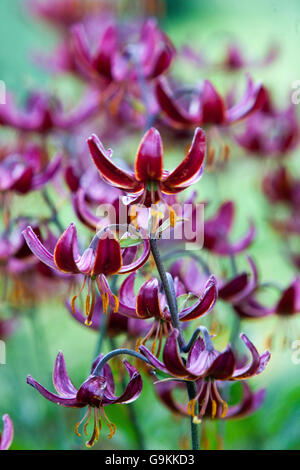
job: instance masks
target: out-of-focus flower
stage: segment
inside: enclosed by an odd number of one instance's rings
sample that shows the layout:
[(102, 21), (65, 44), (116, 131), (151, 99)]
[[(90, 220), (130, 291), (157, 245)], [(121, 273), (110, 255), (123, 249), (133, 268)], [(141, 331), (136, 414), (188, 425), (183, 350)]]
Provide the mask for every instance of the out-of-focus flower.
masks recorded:
[(44, 166), (43, 164), (45, 153), (39, 146), (32, 144), (22, 149), (17, 148), (4, 153), (0, 161), (0, 193), (8, 191), (24, 194), (34, 190), (39, 190), (50, 180), (55, 176), (61, 165), (61, 155), (56, 155), (48, 165)]
[(91, 156), (103, 179), (110, 184), (128, 193), (133, 193), (133, 198), (131, 203), (142, 204), (148, 207), (162, 199), (164, 194), (175, 194), (182, 191), (199, 180), (203, 172), (203, 164), (205, 156), (205, 136), (203, 131), (199, 128), (196, 129), (191, 146), (187, 155), (177, 168), (170, 173), (163, 169), (163, 150), (161, 138), (159, 133), (155, 128), (151, 128), (144, 136), (139, 146), (135, 162), (135, 172), (126, 171), (116, 166), (110, 158), (112, 153), (110, 149), (106, 151), (101, 142), (96, 135), (92, 135), (88, 140)]
[(77, 233), (75, 225), (72, 222), (61, 236), (56, 244), (53, 255), (48, 251), (35, 234), (30, 226), (22, 232), (30, 249), (38, 259), (51, 268), (66, 273), (84, 275), (84, 281), (78, 293), (72, 298), (72, 305), (74, 309), (76, 299), (84, 289), (86, 282), (88, 283), (88, 293), (86, 299), (86, 305), (87, 325), (91, 322), (96, 300), (96, 283), (102, 299), (105, 314), (109, 304), (115, 312), (118, 310), (118, 299), (111, 291), (107, 282), (106, 277), (108, 275), (129, 273), (141, 267), (146, 261), (150, 253), (149, 240), (143, 240), (144, 246), (144, 250), (141, 256), (135, 261), (130, 260), (129, 264), (123, 264), (123, 254), (125, 260), (126, 250), (122, 250), (119, 242), (110, 230), (108, 229), (96, 234), (89, 246), (82, 255), (79, 254), (77, 240)]
[(33, 387), (43, 396), (48, 400), (52, 402), (65, 407), (80, 408), (88, 407), (86, 413), (81, 421), (76, 424), (75, 430), (76, 434), (80, 436), (78, 430), (80, 425), (86, 420), (84, 427), (84, 432), (87, 436), (87, 427), (91, 414), (94, 413), (94, 428), (92, 436), (86, 443), (87, 447), (92, 447), (99, 437), (102, 422), (108, 426), (110, 432), (109, 439), (113, 436), (116, 430), (116, 426), (110, 421), (105, 412), (104, 407), (109, 405), (130, 403), (136, 400), (139, 396), (142, 390), (142, 380), (141, 376), (137, 370), (125, 360), (123, 362), (129, 375), (130, 380), (120, 397), (115, 395), (115, 385), (111, 369), (108, 364), (105, 364), (100, 375), (94, 375), (93, 372), (102, 356), (99, 356), (94, 362), (92, 368), (91, 373), (77, 390), (71, 381), (67, 372), (63, 353), (59, 352), (55, 362), (53, 374), (53, 383), (56, 390), (57, 394), (51, 392), (46, 389), (36, 381), (29, 375), (26, 382)]
[[(261, 389), (254, 393), (246, 381), (241, 383), (242, 387), (242, 396), (237, 404), (229, 406), (227, 412), (226, 416), (222, 416), (222, 410), (219, 406), (214, 419), (230, 419), (243, 418), (253, 414), (263, 403), (265, 395), (265, 389)], [(174, 393), (177, 390), (181, 388), (185, 388), (183, 382), (169, 381), (162, 381), (155, 384), (155, 389), (159, 398), (164, 404), (164, 405), (174, 413), (184, 416), (189, 416), (188, 410), (186, 404), (175, 398)], [(209, 402), (206, 408), (203, 418), (211, 418), (212, 414), (212, 402)], [(201, 379), (197, 382), (197, 390), (199, 391), (202, 386), (203, 388), (203, 379)], [(221, 382), (217, 384), (222, 389), (222, 384)]]
[[(221, 396), (217, 386), (220, 381), (235, 381), (244, 380), (261, 373), (265, 368), (270, 358), (269, 350), (260, 356), (254, 345), (245, 334), (241, 334), (241, 338), (251, 353), (252, 359), (249, 363), (241, 367), (237, 366), (238, 362), (230, 345), (222, 352), (215, 350), (212, 344), (209, 334), (204, 335), (204, 342), (201, 337), (197, 339), (188, 354), (186, 361), (183, 360), (178, 349), (178, 330), (174, 329), (170, 334), (165, 344), (163, 352), (163, 362), (156, 357), (143, 345), (140, 346), (140, 350), (145, 356), (153, 367), (176, 378), (191, 381), (198, 381), (201, 379), (201, 385), (195, 398), (191, 400), (188, 405), (188, 411), (189, 415), (193, 416), (195, 421), (201, 420), (205, 414), (207, 409), (211, 410), (211, 418), (216, 416), (225, 417), (228, 410), (228, 405)], [(199, 411), (197, 415), (195, 413), (196, 404), (199, 403)]]
[(31, 0), (28, 2), (30, 11), (39, 18), (51, 23), (54, 27), (67, 28), (76, 23), (101, 12), (104, 9), (108, 7), (108, 2), (101, 0), (51, 0), (51, 3), (47, 0)]
[(162, 74), (170, 65), (174, 55), (175, 51), (174, 47), (168, 38), (158, 27), (155, 19), (148, 19), (136, 34), (130, 34), (130, 31), (125, 32), (113, 22), (107, 25), (101, 33), (101, 39), (97, 38), (97, 47), (95, 51), (91, 53), (91, 47), (84, 28), (82, 24), (73, 27), (73, 40), (76, 57), (84, 72), (94, 78), (99, 77), (108, 81), (121, 82), (125, 80), (129, 82), (138, 80), (140, 75), (146, 79), (153, 79)]
[(294, 281), (287, 288), (282, 291), (280, 298), (277, 303), (274, 309), (274, 313), (280, 316), (285, 317), (292, 316), (296, 314), (300, 313), (300, 278), (296, 277)]
[(230, 242), (229, 237), (232, 227), (234, 219), (235, 207), (233, 201), (227, 201), (221, 205), (215, 216), (205, 222), (204, 227), (204, 248), (218, 255), (229, 255), (239, 253), (247, 248), (253, 240), (255, 236), (255, 226), (251, 223), (247, 233), (243, 238), (236, 242), (232, 243)]
[(13, 317), (9, 318), (0, 318), (0, 340), (4, 340), (11, 336), (17, 327), (18, 326), (18, 322), (17, 318)]
[(263, 179), (262, 188), (266, 196), (271, 203), (280, 203), (285, 204), (290, 207), (296, 209), (300, 206), (300, 180), (296, 178), (290, 173), (286, 167), (281, 166), (270, 173)]
[(264, 58), (260, 59), (248, 59), (243, 52), (237, 43), (232, 43), (227, 46), (224, 59), (220, 62), (219, 66), (223, 69), (231, 71), (240, 70), (244, 68), (252, 67), (263, 67), (273, 62), (278, 56), (278, 47), (272, 45), (269, 50), (266, 54)]
[(157, 99), (161, 109), (166, 116), (171, 127), (186, 129), (193, 128), (210, 124), (219, 125), (229, 125), (247, 117), (255, 111), (260, 110), (265, 101), (265, 90), (261, 84), (254, 84), (249, 78), (246, 91), (239, 103), (227, 109), (225, 101), (222, 96), (218, 93), (210, 81), (205, 80), (201, 87), (190, 90), (189, 94), (190, 98), (186, 104), (180, 97), (181, 93), (172, 90), (165, 78), (161, 78), (157, 81), (156, 90)]
[[(160, 283), (155, 277), (148, 280), (141, 286), (136, 297), (134, 287), (136, 274), (132, 272), (125, 280), (122, 284), (119, 293), (119, 313), (127, 316), (146, 320), (153, 318), (154, 322), (144, 338), (137, 345), (143, 344), (154, 335), (152, 350), (154, 353), (158, 340), (158, 349), (157, 356), (159, 355), (163, 336), (167, 336), (172, 329), (171, 315), (170, 314), (166, 297), (162, 290)], [(187, 322), (201, 317), (209, 313), (214, 306), (217, 299), (216, 279), (212, 276), (207, 281), (199, 297), (193, 299), (189, 302), (189, 296), (186, 296), (178, 314), (180, 322)], [(176, 278), (174, 284), (176, 298), (187, 293), (186, 292)], [(186, 305), (189, 303), (193, 305)]]
[(14, 430), (12, 421), (8, 414), (6, 414), (2, 416), (2, 418), (4, 425), (3, 431), (0, 435), (0, 450), (8, 450), (13, 440), (14, 434)]
[(82, 97), (81, 102), (70, 111), (64, 111), (61, 102), (45, 93), (34, 93), (29, 96), (25, 109), (19, 109), (11, 99), (8, 100), (7, 104), (1, 107), (0, 112), (0, 126), (8, 126), (24, 132), (34, 132), (42, 134), (46, 134), (54, 130), (67, 131), (79, 125), (99, 112), (100, 95), (98, 91), (90, 90)]
[[(141, 336), (145, 335), (149, 329), (149, 323), (137, 318), (129, 317), (115, 312), (108, 315), (107, 324), (107, 334), (111, 337), (113, 337), (123, 333), (127, 334), (128, 338), (136, 339)], [(96, 301), (92, 324), (87, 327), (97, 331), (101, 329), (102, 322), (105, 321), (104, 316), (101, 298), (98, 298)], [(70, 302), (66, 302), (67, 309), (76, 321), (83, 325), (86, 325), (86, 315), (76, 307), (73, 310)]]
[(253, 154), (264, 156), (278, 156), (283, 155), (295, 148), (299, 142), (299, 138), (300, 134), (298, 120), (296, 110), (293, 104), (289, 105), (286, 109), (282, 110), (275, 109), (269, 93), (265, 91), (265, 102), (263, 107), (246, 121), (244, 132), (235, 136), (237, 143), (247, 151)]

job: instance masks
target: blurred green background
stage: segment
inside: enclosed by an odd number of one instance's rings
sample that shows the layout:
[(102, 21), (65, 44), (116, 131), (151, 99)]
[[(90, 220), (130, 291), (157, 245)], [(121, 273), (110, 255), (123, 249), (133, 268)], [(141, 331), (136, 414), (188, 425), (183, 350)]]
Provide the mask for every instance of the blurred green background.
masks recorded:
[[(0, 365), (0, 414), (10, 413), (15, 425), (15, 437), (12, 449), (55, 449), (84, 448), (84, 440), (75, 436), (73, 429), (78, 417), (78, 412), (57, 407), (43, 399), (24, 382), (28, 373), (50, 387), (52, 368), (58, 350), (63, 349), (70, 376), (78, 386), (88, 374), (88, 365), (93, 356), (98, 336), (76, 324), (60, 302), (47, 300), (35, 314), (22, 320), (21, 326), (7, 344), (7, 365)], [(200, 48), (211, 57), (219, 57), (229, 39), (237, 40), (251, 59), (263, 57), (271, 43), (279, 44), (281, 57), (266, 69), (255, 69), (250, 73), (271, 88), (276, 102), (282, 106), (286, 105), (293, 81), (300, 78), (300, 55), (298, 49), (300, 34), (300, 5), (298, 0), (254, 0), (250, 1), (224, 0), (168, 0), (167, 14), (160, 22), (177, 47), (187, 44)], [(270, 365), (262, 375), (251, 381), (254, 388), (265, 387), (268, 395), (263, 406), (253, 417), (237, 421), (227, 422), (225, 428), (225, 449), (300, 449), (300, 365), (293, 364), (290, 342), (285, 351), (278, 349), (273, 352)], [(217, 178), (212, 174), (206, 174), (201, 181), (199, 197), (212, 201), (212, 211), (223, 199), (232, 198), (237, 202), (237, 220), (235, 233), (237, 237), (245, 231), (248, 219), (252, 217), (258, 226), (258, 237), (250, 251), (257, 262), (263, 281), (273, 280), (284, 286), (292, 279), (294, 271), (285, 256), (285, 246), (268, 227), (267, 220), (270, 209), (260, 192), (260, 181), (269, 167), (261, 161), (243, 157), (242, 150), (235, 150), (225, 172)], [(57, 39), (53, 31), (29, 17), (25, 10), (26, 3), (15, 0), (0, 0), (0, 79), (5, 81), (8, 90), (22, 97), (26, 91), (35, 87), (55, 87), (57, 79), (38, 69), (29, 59), (34, 50), (51, 50)], [(151, 386), (145, 376), (145, 386), (141, 396), (135, 405), (148, 449), (179, 449), (188, 429), (188, 420), (175, 419), (157, 400)], [(109, 418), (117, 424), (118, 431), (111, 442), (107, 440), (104, 432), (95, 448), (136, 449), (136, 441), (126, 407), (118, 406), (108, 410)], [(175, 70), (187, 80), (194, 81), (209, 78), (225, 90), (236, 80), (243, 82), (242, 77), (226, 76), (216, 72), (208, 74), (202, 69), (196, 69), (180, 61)], [(272, 331), (281, 330), (282, 326), (275, 318), (251, 322), (243, 322), (241, 328), (253, 338), (261, 352), (266, 338)], [(35, 213), (47, 213), (47, 209), (36, 195), (16, 199), (16, 212), (21, 213), (28, 208)], [(228, 332), (233, 321), (233, 314), (222, 305), (216, 309), (222, 320), (228, 322)], [(59, 216), (65, 227), (74, 218), (69, 208), (64, 206)], [(299, 174), (298, 151), (291, 158), (290, 165)], [(300, 323), (296, 320), (293, 324), (295, 339), (300, 339)], [(244, 256), (239, 256), (238, 263), (241, 268), (245, 265)], [(219, 347), (224, 347), (229, 335), (225, 334)], [(178, 159), (183, 154), (179, 148)]]

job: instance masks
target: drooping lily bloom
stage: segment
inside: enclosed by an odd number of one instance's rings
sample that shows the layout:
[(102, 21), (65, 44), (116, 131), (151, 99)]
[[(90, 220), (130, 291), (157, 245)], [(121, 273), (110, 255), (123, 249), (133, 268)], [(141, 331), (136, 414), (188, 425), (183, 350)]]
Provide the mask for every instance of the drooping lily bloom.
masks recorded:
[(203, 172), (203, 164), (205, 156), (205, 136), (203, 131), (199, 128), (196, 129), (191, 146), (187, 155), (177, 168), (171, 172), (163, 171), (163, 150), (161, 138), (159, 133), (155, 128), (151, 128), (144, 136), (139, 146), (135, 162), (135, 172), (126, 171), (116, 166), (110, 158), (112, 153), (110, 149), (106, 151), (101, 142), (96, 135), (92, 135), (88, 140), (89, 149), (94, 162), (99, 171), (102, 178), (110, 184), (128, 193), (133, 195), (132, 203), (145, 205), (147, 208), (156, 203), (163, 198), (163, 194), (175, 194), (182, 191), (199, 180)]
[(252, 242), (255, 236), (255, 226), (251, 223), (247, 233), (243, 238), (236, 242), (232, 243), (230, 242), (229, 237), (234, 221), (235, 209), (234, 202), (228, 201), (221, 205), (215, 216), (205, 222), (204, 227), (204, 248), (218, 255), (227, 255), (239, 253), (245, 250)]
[(0, 435), (0, 450), (8, 450), (13, 440), (14, 434), (14, 430), (12, 421), (8, 414), (6, 414), (2, 416), (2, 418), (4, 425), (3, 431)]
[(294, 149), (299, 142), (300, 130), (295, 106), (292, 104), (283, 110), (277, 110), (273, 105), (270, 94), (266, 90), (265, 95), (265, 103), (261, 110), (246, 120), (244, 132), (235, 136), (237, 143), (247, 151), (247, 153), (255, 154), (259, 156), (279, 156), (287, 153)]
[[(163, 336), (168, 336), (169, 332), (173, 329), (169, 310), (167, 300), (160, 283), (157, 278), (152, 278), (146, 281), (141, 287), (137, 295), (135, 295), (134, 288), (136, 273), (131, 273), (125, 280), (120, 287), (119, 296), (119, 313), (129, 317), (144, 319), (144, 320), (153, 318), (154, 321), (146, 335), (137, 345), (145, 344), (147, 340), (154, 335), (152, 350), (154, 353), (158, 340), (158, 356), (161, 348)], [(214, 306), (217, 299), (216, 279), (212, 275), (207, 281), (200, 295), (194, 299), (191, 305), (187, 305), (188, 295), (185, 299), (178, 314), (179, 320), (184, 323), (204, 316), (211, 311)], [(177, 298), (187, 293), (177, 278), (174, 281), (175, 294)]]
[(251, 67), (263, 67), (273, 62), (278, 56), (278, 48), (275, 46), (271, 46), (267, 52), (265, 57), (261, 59), (250, 59), (246, 58), (243, 52), (237, 43), (232, 43), (227, 46), (224, 59), (220, 62), (219, 66), (224, 69), (231, 71), (240, 70), (244, 68)]
[(132, 30), (124, 31), (114, 22), (106, 25), (101, 32), (101, 38), (97, 37), (97, 47), (95, 51), (91, 53), (91, 46), (85, 30), (82, 24), (72, 27), (74, 46), (76, 57), (84, 72), (94, 78), (102, 78), (109, 82), (138, 81), (140, 74), (145, 79), (151, 80), (162, 74), (170, 65), (175, 53), (174, 47), (169, 39), (158, 27), (157, 22), (153, 19), (148, 19), (137, 32)]
[(25, 194), (31, 191), (40, 189), (57, 174), (61, 164), (61, 155), (56, 155), (45, 168), (43, 164), (44, 158), (44, 151), (38, 146), (33, 144), (27, 146), (23, 149), (19, 149), (17, 148), (4, 153), (0, 161), (0, 193), (8, 191)]
[[(210, 410), (212, 418), (216, 416), (225, 417), (228, 410), (228, 405), (221, 396), (218, 387), (219, 381), (235, 381), (244, 380), (261, 373), (265, 368), (270, 358), (270, 352), (266, 350), (264, 354), (260, 355), (254, 345), (245, 334), (241, 334), (241, 338), (250, 352), (252, 357), (251, 361), (247, 364), (241, 367), (237, 366), (238, 362), (229, 344), (224, 351), (220, 352), (214, 349), (211, 339), (208, 333), (204, 336), (204, 342), (201, 337), (197, 339), (188, 354), (186, 360), (183, 360), (180, 354), (177, 341), (179, 333), (175, 328), (170, 334), (165, 344), (163, 352), (163, 362), (156, 357), (143, 345), (140, 346), (140, 351), (148, 360), (153, 367), (175, 378), (191, 381), (197, 381), (201, 380), (201, 385), (195, 398), (191, 400), (188, 405), (188, 411), (189, 415), (193, 416), (196, 422), (202, 419), (206, 412), (206, 410)], [(200, 405), (198, 415), (195, 414), (195, 409), (198, 401)]]
[(249, 78), (246, 91), (239, 103), (227, 109), (225, 101), (222, 96), (218, 93), (210, 81), (206, 80), (199, 89), (196, 88), (189, 93), (190, 98), (187, 104), (180, 100), (181, 93), (172, 91), (168, 83), (164, 78), (160, 78), (157, 82), (156, 91), (157, 99), (161, 109), (168, 120), (168, 123), (173, 127), (181, 129), (189, 129), (210, 124), (219, 125), (229, 125), (245, 118), (262, 107), (265, 100), (265, 90), (261, 84), (254, 84)]
[[(222, 416), (222, 410), (219, 406), (214, 419), (232, 419), (243, 418), (253, 414), (263, 403), (265, 396), (265, 389), (261, 389), (254, 393), (246, 381), (241, 382), (242, 388), (242, 395), (238, 403), (230, 406), (228, 408), (226, 416)], [(158, 396), (165, 406), (174, 413), (183, 416), (189, 416), (188, 410), (186, 404), (181, 402), (174, 395), (177, 389), (186, 388), (182, 382), (170, 381), (162, 381), (155, 384), (155, 389)], [(203, 418), (211, 418), (212, 414), (212, 401), (207, 406)], [(202, 386), (203, 388), (203, 379), (201, 379), (197, 382), (197, 390), (199, 391)], [(222, 382), (218, 382), (218, 386), (222, 391)], [(199, 400), (199, 404), (201, 407), (201, 403)]]
[(268, 199), (272, 204), (276, 203), (280, 203), (285, 204), (290, 207), (296, 209), (299, 207), (300, 201), (300, 179), (295, 178), (287, 168), (283, 166), (281, 166), (275, 170), (267, 175), (264, 179), (262, 184), (262, 188), (264, 193)]
[(42, 134), (46, 134), (54, 130), (67, 131), (79, 125), (99, 112), (99, 91), (92, 90), (87, 92), (79, 104), (69, 111), (63, 111), (62, 104), (56, 99), (44, 93), (34, 93), (29, 96), (25, 109), (19, 109), (11, 99), (8, 99), (8, 103), (0, 108), (0, 126), (8, 126), (23, 132), (34, 132)]
[(115, 385), (112, 372), (108, 364), (105, 364), (100, 375), (94, 375), (93, 372), (102, 356), (97, 357), (92, 366), (91, 373), (77, 390), (71, 381), (67, 372), (63, 353), (59, 352), (55, 362), (53, 374), (53, 384), (58, 394), (49, 391), (36, 381), (29, 375), (26, 382), (33, 387), (43, 396), (50, 401), (64, 407), (81, 408), (87, 407), (87, 411), (81, 421), (76, 424), (75, 430), (76, 434), (80, 436), (78, 429), (81, 424), (86, 420), (84, 427), (84, 432), (87, 436), (87, 426), (92, 413), (94, 416), (94, 428), (92, 436), (86, 443), (87, 447), (92, 447), (99, 437), (103, 422), (108, 427), (110, 433), (108, 437), (112, 438), (116, 430), (116, 426), (110, 421), (105, 412), (104, 408), (109, 405), (116, 404), (126, 404), (135, 401), (139, 396), (142, 390), (142, 379), (137, 369), (130, 364), (125, 359), (123, 362), (129, 375), (129, 382), (120, 397), (115, 395)]
[[(117, 336), (120, 334), (125, 333), (129, 339), (136, 339), (146, 334), (149, 329), (149, 323), (141, 319), (126, 316), (115, 312), (116, 313), (109, 314), (107, 321), (107, 332), (108, 336), (113, 337)], [(95, 305), (95, 309), (93, 317), (93, 323), (87, 327), (97, 331), (101, 330), (102, 322), (105, 321), (101, 298), (97, 298)], [(66, 302), (67, 309), (76, 321), (83, 325), (86, 325), (86, 317), (84, 313), (75, 306), (74, 311), (70, 302)], [(0, 338), (1, 336), (1, 322), (0, 324)]]
[(86, 299), (86, 305), (87, 325), (91, 322), (96, 300), (96, 283), (103, 302), (103, 309), (106, 314), (109, 304), (114, 311), (118, 311), (118, 299), (110, 290), (106, 277), (108, 275), (129, 273), (141, 267), (147, 260), (150, 253), (149, 240), (143, 239), (144, 250), (141, 256), (135, 261), (130, 260), (129, 264), (123, 264), (123, 260), (126, 259), (126, 249), (122, 252), (120, 244), (112, 232), (108, 229), (96, 234), (89, 246), (82, 255), (79, 254), (77, 242), (77, 232), (74, 224), (72, 222), (61, 236), (56, 244), (53, 255), (43, 245), (33, 231), (31, 227), (27, 227), (23, 232), (26, 242), (31, 250), (37, 258), (51, 268), (66, 273), (84, 275), (84, 280), (79, 292), (72, 298), (72, 305), (74, 309), (76, 299), (84, 289), (86, 282), (88, 283), (88, 293)]
[(296, 277), (294, 281), (287, 288), (282, 291), (280, 298), (277, 303), (274, 309), (274, 313), (278, 315), (283, 317), (287, 317), (295, 315), (300, 313), (300, 278)]

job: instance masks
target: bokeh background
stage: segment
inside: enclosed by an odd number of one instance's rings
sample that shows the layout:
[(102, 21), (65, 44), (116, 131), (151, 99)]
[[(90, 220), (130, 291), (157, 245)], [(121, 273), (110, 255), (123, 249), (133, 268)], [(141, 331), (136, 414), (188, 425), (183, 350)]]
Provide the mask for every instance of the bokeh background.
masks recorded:
[[(19, 328), (7, 344), (7, 365), (0, 365), (0, 414), (10, 413), (15, 425), (15, 437), (12, 449), (76, 449), (85, 447), (83, 440), (76, 437), (73, 430), (78, 414), (76, 410), (62, 409), (44, 400), (25, 383), (25, 377), (29, 373), (51, 388), (52, 366), (58, 350), (63, 349), (70, 375), (77, 386), (88, 373), (90, 360), (93, 356), (98, 336), (76, 324), (59, 301), (46, 300), (35, 314), (23, 317)], [(178, 48), (186, 44), (198, 47), (212, 58), (218, 58), (229, 40), (236, 40), (250, 57), (262, 57), (271, 44), (279, 45), (280, 57), (268, 67), (251, 70), (251, 76), (264, 82), (272, 91), (276, 103), (285, 107), (294, 81), (300, 78), (299, 40), (300, 36), (300, 6), (298, 0), (256, 0), (241, 2), (237, 0), (169, 0), (160, 19), (161, 25)], [(258, 265), (262, 280), (272, 280), (286, 286), (296, 272), (285, 256), (285, 245), (270, 228), (267, 222), (271, 209), (260, 192), (260, 180), (270, 164), (244, 157), (242, 149), (236, 149), (232, 154), (230, 162), (223, 175), (206, 174), (201, 181), (199, 193), (203, 199), (212, 201), (211, 211), (224, 199), (235, 199), (237, 206), (236, 237), (245, 230), (247, 221), (251, 217), (257, 222), (258, 236), (250, 251)], [(278, 348), (273, 351), (270, 365), (262, 375), (252, 380), (253, 387), (266, 387), (267, 393), (263, 407), (250, 418), (225, 423), (225, 449), (300, 449), (300, 364), (293, 364), (291, 342), (284, 349)], [(54, 31), (33, 19), (26, 10), (26, 1), (0, 0), (0, 79), (5, 81), (8, 91), (16, 94), (21, 99), (30, 88), (45, 88), (54, 90), (66, 98), (77, 92), (77, 84), (69, 77), (54, 77), (37, 67), (31, 57), (34, 50), (50, 51), (58, 40)], [(145, 387), (136, 405), (139, 422), (149, 449), (173, 449), (183, 447), (188, 421), (174, 418), (157, 400), (151, 385), (145, 379)], [(136, 441), (126, 406), (111, 407), (109, 416), (119, 429), (111, 442), (105, 439), (105, 432), (95, 448), (136, 449)], [(206, 72), (200, 68), (196, 69), (185, 62), (179, 62), (174, 70), (188, 82), (209, 77), (221, 90), (236, 82), (240, 84), (243, 80), (214, 71)], [(272, 319), (242, 322), (241, 329), (250, 335), (262, 351), (267, 335), (283, 327), (278, 320)], [(18, 199), (13, 211), (20, 214), (30, 210), (32, 214), (47, 213), (48, 209), (36, 193)], [(228, 324), (228, 335), (223, 335), (221, 347), (226, 345), (234, 315), (221, 304), (218, 313)], [(72, 221), (73, 215), (68, 205), (61, 205), (60, 217), (65, 227)], [(289, 166), (299, 175), (299, 150), (290, 157)], [(172, 162), (182, 155), (180, 148), (166, 153)], [(292, 327), (295, 339), (300, 339), (300, 323), (295, 319)], [(137, 136), (128, 148), (136, 149)], [(125, 5), (122, 10), (125, 18), (128, 13)]]

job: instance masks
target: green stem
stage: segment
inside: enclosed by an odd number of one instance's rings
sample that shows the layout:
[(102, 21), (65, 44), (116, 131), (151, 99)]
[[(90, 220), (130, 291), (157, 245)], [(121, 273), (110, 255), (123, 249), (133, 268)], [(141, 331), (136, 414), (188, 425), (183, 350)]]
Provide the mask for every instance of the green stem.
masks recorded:
[[(175, 328), (178, 328), (179, 333), (178, 342), (180, 349), (182, 350), (186, 347), (182, 333), (179, 320), (177, 302), (172, 283), (170, 283), (170, 278), (166, 272), (159, 252), (156, 239), (152, 238), (151, 237), (150, 242), (151, 251), (159, 273), (164, 290), (167, 300), (172, 320), (172, 323)], [(192, 449), (195, 450), (200, 450), (200, 434), (199, 425), (193, 422), (193, 417), (191, 417), (190, 424), (191, 433)], [(192, 382), (187, 382), (186, 384), (189, 400), (191, 400), (196, 397), (197, 391), (196, 384)]]

